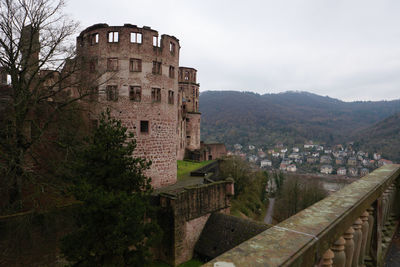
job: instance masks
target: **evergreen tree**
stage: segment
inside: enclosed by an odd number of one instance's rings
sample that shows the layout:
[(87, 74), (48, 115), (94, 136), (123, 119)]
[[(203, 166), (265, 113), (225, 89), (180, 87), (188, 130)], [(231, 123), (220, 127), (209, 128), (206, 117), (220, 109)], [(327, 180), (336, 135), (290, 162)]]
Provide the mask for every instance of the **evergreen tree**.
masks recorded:
[(151, 162), (144, 159), (131, 156), (137, 144), (132, 134), (128, 134), (126, 128), (121, 125), (121, 121), (111, 118), (109, 110), (100, 116), (99, 124), (90, 138), (87, 145), (79, 155), (73, 167), (74, 183), (72, 191), (76, 199), (83, 202), (76, 212), (76, 231), (66, 236), (63, 240), (61, 249), (67, 259), (75, 266), (143, 266), (150, 257), (149, 248), (158, 237), (159, 227), (152, 219), (155, 211), (150, 202), (150, 196), (152, 189), (149, 178), (144, 175), (143, 171), (149, 168)]

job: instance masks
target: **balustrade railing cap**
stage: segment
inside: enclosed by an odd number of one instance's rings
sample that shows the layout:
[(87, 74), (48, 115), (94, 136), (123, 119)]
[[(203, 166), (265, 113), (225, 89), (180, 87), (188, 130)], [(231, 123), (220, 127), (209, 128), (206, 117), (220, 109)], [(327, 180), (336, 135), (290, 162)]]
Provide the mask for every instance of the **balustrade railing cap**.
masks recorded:
[(252, 238), (218, 257), (203, 266), (214, 266), (214, 263), (221, 262), (231, 263), (235, 266), (314, 266), (316, 260), (321, 258), (323, 254), (360, 216), (393, 182), (400, 175), (400, 165), (393, 165), (384, 166), (345, 187), (341, 190), (318, 202), (288, 219)]

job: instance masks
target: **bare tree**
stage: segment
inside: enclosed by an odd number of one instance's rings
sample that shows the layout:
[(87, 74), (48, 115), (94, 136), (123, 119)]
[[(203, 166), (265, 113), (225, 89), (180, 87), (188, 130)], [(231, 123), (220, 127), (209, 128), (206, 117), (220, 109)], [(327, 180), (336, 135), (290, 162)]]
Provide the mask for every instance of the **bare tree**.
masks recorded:
[(86, 95), (78, 90), (78, 94), (69, 95), (70, 88), (81, 88), (75, 83), (74, 74), (78, 69), (75, 58), (75, 49), (71, 37), (73, 37), (77, 29), (78, 24), (63, 14), (64, 0), (0, 0), (0, 64), (1, 70), (0, 105), (1, 118), (0, 137), (0, 196), (0, 202), (6, 203), (8, 207), (21, 208), (21, 199), (24, 180), (34, 168), (34, 159), (30, 156), (36, 145), (45, 139), (51, 125), (60, 117), (60, 113)]

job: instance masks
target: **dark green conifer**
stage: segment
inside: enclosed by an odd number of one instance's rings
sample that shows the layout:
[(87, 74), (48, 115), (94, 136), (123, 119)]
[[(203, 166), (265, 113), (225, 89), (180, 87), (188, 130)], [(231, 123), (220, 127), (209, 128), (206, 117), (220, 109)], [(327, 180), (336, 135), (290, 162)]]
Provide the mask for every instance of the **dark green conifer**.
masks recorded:
[(62, 250), (67, 260), (71, 262), (73, 266), (143, 266), (150, 257), (149, 248), (158, 237), (159, 228), (153, 219), (154, 209), (150, 203), (150, 195), (152, 190), (151, 179), (145, 176), (143, 171), (149, 168), (151, 162), (144, 159), (132, 156), (136, 143), (131, 133), (127, 133), (127, 129), (121, 125), (121, 121), (111, 118), (109, 109), (106, 113), (101, 114), (98, 127), (94, 131), (93, 135), (89, 138), (88, 143), (77, 159), (73, 168), (74, 184), (72, 191), (76, 199), (83, 202), (76, 214), (76, 230), (64, 238), (62, 244)]

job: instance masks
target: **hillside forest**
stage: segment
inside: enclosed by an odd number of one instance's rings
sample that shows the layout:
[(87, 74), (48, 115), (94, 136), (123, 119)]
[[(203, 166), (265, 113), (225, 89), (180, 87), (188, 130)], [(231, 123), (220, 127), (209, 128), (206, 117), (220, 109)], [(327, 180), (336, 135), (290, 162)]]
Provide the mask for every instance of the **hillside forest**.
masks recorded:
[(340, 143), (353, 142), (357, 149), (362, 149), (368, 152), (379, 152), (384, 157), (394, 161), (400, 161), (400, 152), (397, 148), (400, 144), (400, 100), (386, 101), (368, 101), (346, 102), (325, 96), (321, 96), (306, 92), (288, 92), (276, 94), (267, 94), (261, 95), (250, 92), (224, 91), (205, 91), (200, 96), (200, 110), (202, 114), (201, 133), (201, 139), (207, 142), (224, 142), (230, 150), (237, 143), (244, 145), (250, 144), (258, 146), (272, 146), (278, 143), (289, 145), (302, 144), (310, 139), (318, 143), (328, 145), (335, 145)]

